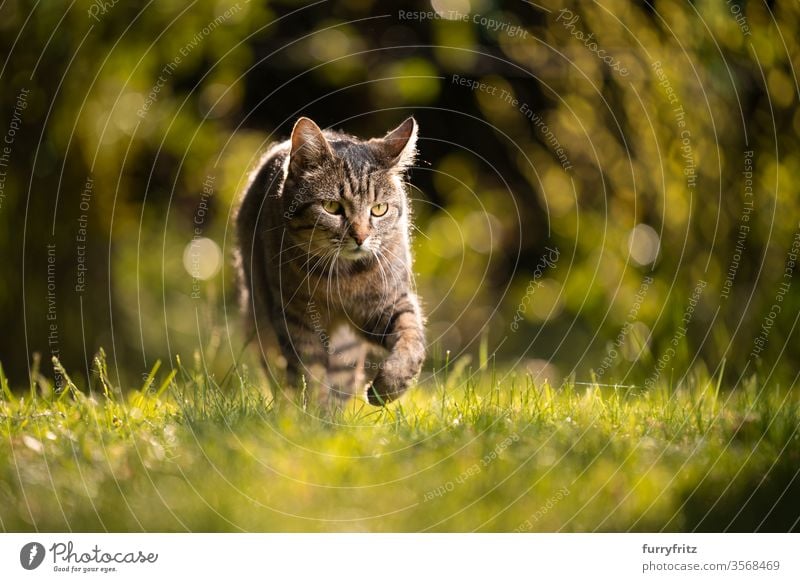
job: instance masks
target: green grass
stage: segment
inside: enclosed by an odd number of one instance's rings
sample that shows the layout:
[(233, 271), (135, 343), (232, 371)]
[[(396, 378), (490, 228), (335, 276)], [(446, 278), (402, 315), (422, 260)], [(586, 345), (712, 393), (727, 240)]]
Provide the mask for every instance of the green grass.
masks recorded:
[(800, 407), (796, 392), (750, 380), (730, 391), (700, 372), (677, 389), (644, 390), (568, 384), (558, 387), (494, 369), (471, 370), (463, 361), (450, 365), (386, 410), (358, 402), (327, 419), (312, 408), (284, 401), (279, 407), (246, 369), (217, 383), (197, 366), (177, 365), (169, 372), (156, 368), (141, 388), (124, 393), (110, 381), (102, 353), (95, 359), (93, 393), (81, 393), (72, 383), (58, 396), (36, 370), (29, 391), (13, 393), (0, 372), (0, 529), (7, 531), (199, 531), (598, 531), (787, 530), (798, 527), (800, 490)]

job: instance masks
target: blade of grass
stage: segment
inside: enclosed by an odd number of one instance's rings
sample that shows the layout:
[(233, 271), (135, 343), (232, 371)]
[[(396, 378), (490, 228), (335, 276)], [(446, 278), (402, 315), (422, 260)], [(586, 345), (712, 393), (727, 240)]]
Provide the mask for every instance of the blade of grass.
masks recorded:
[(1, 362), (0, 364), (0, 389), (2, 389), (2, 393), (9, 403), (13, 405), (17, 405), (17, 401), (10, 389), (7, 378), (5, 374)]

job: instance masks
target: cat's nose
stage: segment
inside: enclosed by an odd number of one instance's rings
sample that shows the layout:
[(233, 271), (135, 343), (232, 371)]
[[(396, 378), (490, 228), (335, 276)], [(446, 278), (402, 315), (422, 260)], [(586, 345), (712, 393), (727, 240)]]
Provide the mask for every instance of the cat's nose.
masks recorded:
[(368, 238), (368, 234), (356, 231), (351, 233), (351, 235), (353, 239), (359, 247), (363, 245), (364, 241)]

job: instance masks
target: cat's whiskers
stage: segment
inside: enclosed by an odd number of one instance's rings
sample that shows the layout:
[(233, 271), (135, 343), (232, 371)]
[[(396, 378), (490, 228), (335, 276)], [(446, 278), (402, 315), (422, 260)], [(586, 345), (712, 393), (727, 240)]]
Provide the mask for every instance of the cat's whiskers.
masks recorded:
[(408, 276), (412, 290), (416, 293), (417, 289), (415, 280), (413, 276), (413, 272), (411, 267), (408, 261), (404, 260), (400, 257), (388, 249), (384, 247), (382, 251), (392, 256), (398, 263), (402, 265)]
[(286, 258), (279, 263), (279, 267), (283, 267), (285, 265), (289, 263), (294, 262), (301, 260), (305, 257), (305, 262), (298, 268), (301, 270), (305, 270), (305, 269), (311, 261), (325, 254), (318, 251), (312, 252), (307, 251), (302, 255), (298, 257), (294, 254), (291, 254)]
[(327, 279), (326, 288), (326, 307), (330, 312), (331, 308), (331, 286), (333, 277), (336, 276), (336, 290), (339, 290), (338, 284), (339, 270), (338, 268), (334, 269), (341, 252), (341, 246), (335, 248), (333, 259), (331, 262), (330, 268)]
[[(325, 264), (325, 262), (329, 257), (329, 253), (321, 253), (316, 255), (309, 255), (309, 257), (300, 268), (301, 270), (305, 271), (304, 281), (310, 278), (320, 266)], [(310, 264), (314, 261), (313, 265)]]
[(380, 257), (376, 255), (376, 259), (377, 265), (380, 271), (380, 275), (382, 280), (381, 290), (385, 290), (388, 283), (388, 278), (382, 265), (380, 259)]
[(284, 229), (288, 230), (287, 226), (283, 224), (272, 227), (266, 228), (265, 229), (258, 231), (262, 234), (266, 234), (275, 230), (280, 229)]
[[(312, 253), (310, 247), (316, 228), (316, 222), (308, 243), (307, 259), (299, 269), (304, 272), (303, 278), (297, 286), (297, 288), (290, 299), (290, 303), (305, 284), (310, 295), (314, 296), (310, 288), (310, 281), (314, 271), (328, 259), (330, 255), (329, 249), (323, 248), (319, 249), (316, 253)], [(310, 263), (316, 259), (316, 262), (309, 268)]]
[(418, 227), (415, 224), (411, 223), (411, 228), (423, 236), (426, 240), (430, 241), (430, 237), (425, 233)]
[[(302, 280), (298, 283), (294, 292), (287, 302), (288, 303), (292, 302), (306, 283), (308, 283), (306, 286), (310, 294), (310, 282), (312, 274), (312, 271), (307, 271), (304, 275)], [(327, 258), (323, 255), (315, 258), (318, 259), (313, 268), (314, 269), (323, 261)]]
[[(396, 288), (395, 285), (398, 282), (396, 277), (390, 267), (387, 260), (386, 268), (385, 270), (381, 260), (382, 257), (386, 261), (386, 257), (381, 254), (376, 254), (376, 258), (377, 264), (381, 272), (381, 276), (383, 281), (382, 289), (384, 292), (389, 289)], [(390, 274), (394, 280), (390, 286), (389, 278)]]
[[(306, 247), (305, 242), (304, 244), (298, 245), (284, 249), (278, 253), (277, 258), (283, 258), (283, 255), (299, 248)], [(292, 253), (278, 264), (281, 266), (293, 261), (297, 261), (301, 257), (296, 256), (296, 253)], [(303, 253), (306, 257), (312, 257), (319, 256), (318, 252), (307, 252)]]
[(277, 256), (281, 256), (282, 255), (286, 252), (294, 249), (307, 246), (307, 243), (303, 242), (304, 243), (298, 243), (290, 246), (284, 247), (278, 252)]
[(397, 261), (403, 265), (407, 272), (411, 273), (411, 268), (404, 259), (393, 252), (384, 246), (380, 250), (381, 253), (388, 253), (392, 257), (396, 259)]
[[(312, 227), (311, 235), (307, 241), (300, 242), (287, 248), (283, 248), (279, 249), (278, 258), (286, 252), (294, 249), (303, 247), (307, 247), (306, 254), (309, 256), (313, 256), (311, 250), (311, 245), (314, 239), (314, 234), (320, 219), (319, 216)], [(279, 267), (282, 267), (285, 263), (290, 261), (297, 257), (290, 257), (286, 261), (279, 262)]]

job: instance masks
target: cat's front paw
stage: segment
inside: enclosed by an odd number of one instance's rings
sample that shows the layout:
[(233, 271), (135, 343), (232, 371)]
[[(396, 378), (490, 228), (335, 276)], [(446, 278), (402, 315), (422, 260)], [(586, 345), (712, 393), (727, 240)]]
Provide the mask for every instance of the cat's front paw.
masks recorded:
[(384, 406), (402, 395), (408, 387), (408, 381), (404, 380), (390, 378), (387, 374), (379, 373), (373, 382), (367, 389), (367, 398), (369, 403), (375, 406)]

